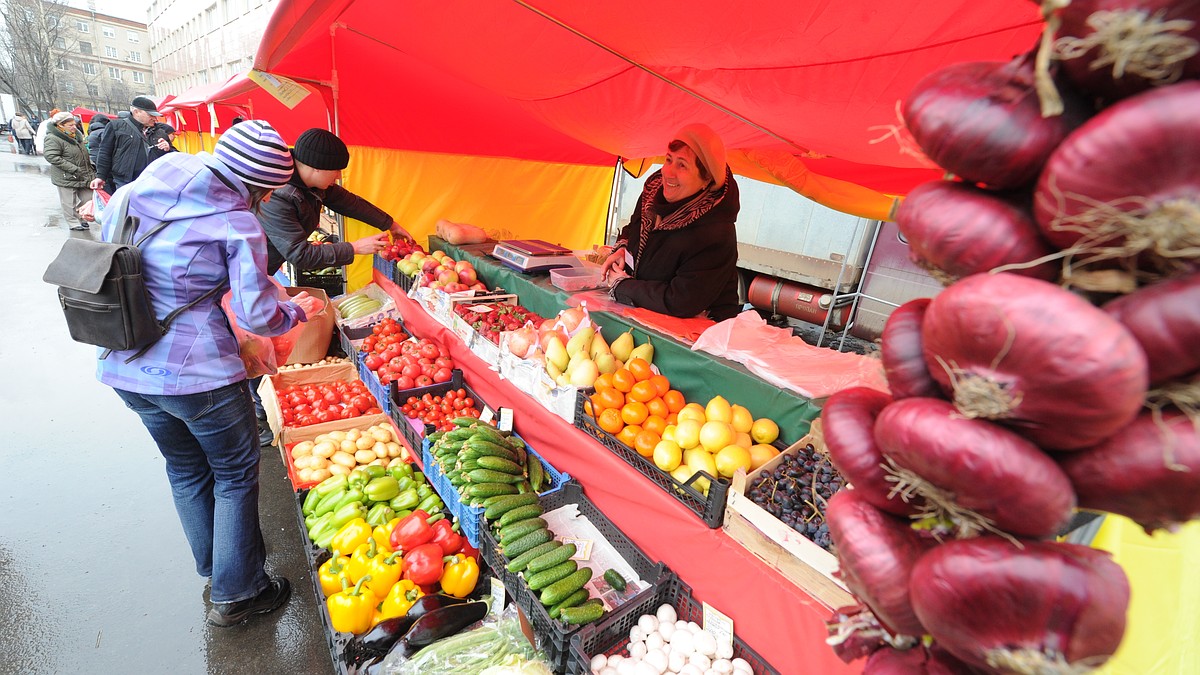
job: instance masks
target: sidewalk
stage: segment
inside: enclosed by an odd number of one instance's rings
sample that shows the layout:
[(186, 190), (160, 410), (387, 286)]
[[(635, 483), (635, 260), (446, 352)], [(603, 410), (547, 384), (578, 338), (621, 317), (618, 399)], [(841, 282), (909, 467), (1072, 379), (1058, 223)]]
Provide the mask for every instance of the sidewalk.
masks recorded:
[(98, 236), (98, 225), (89, 232), (68, 232), (44, 158), (13, 154), (0, 142), (0, 269), (6, 269), (5, 320), (0, 340), (0, 536), (0, 673), (28, 675), (58, 673), (333, 673), (333, 669), (297, 527), (293, 495), (276, 448), (263, 448), (260, 506), (270, 572), (286, 575), (293, 583), (293, 595), (286, 608), (227, 630), (205, 624), (204, 579), (197, 575), (172, 503), (161, 456), (137, 418), (112, 391), (95, 380), (95, 348), (70, 341), (53, 288), (40, 280), (45, 269), (68, 236)]

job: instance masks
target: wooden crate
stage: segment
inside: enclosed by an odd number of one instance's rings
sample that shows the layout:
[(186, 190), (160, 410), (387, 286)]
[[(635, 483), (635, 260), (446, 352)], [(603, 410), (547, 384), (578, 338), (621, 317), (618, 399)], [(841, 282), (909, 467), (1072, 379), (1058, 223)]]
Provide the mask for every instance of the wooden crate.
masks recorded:
[[(833, 574), (838, 566), (837, 559), (803, 535), (785, 524), (747, 497), (748, 485), (762, 474), (771, 472), (782, 462), (785, 455), (799, 453), (820, 434), (811, 433), (788, 448), (778, 456), (748, 475), (740, 471), (733, 477), (725, 512), (723, 529), (733, 539), (827, 608), (832, 609), (855, 604), (856, 601), (846, 588)], [(812, 424), (818, 427), (819, 419)]]

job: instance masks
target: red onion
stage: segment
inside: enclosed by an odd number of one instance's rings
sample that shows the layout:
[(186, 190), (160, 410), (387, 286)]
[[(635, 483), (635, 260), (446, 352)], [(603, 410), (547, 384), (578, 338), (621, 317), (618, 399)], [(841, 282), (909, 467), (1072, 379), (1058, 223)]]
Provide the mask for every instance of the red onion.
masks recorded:
[(919, 618), (939, 645), (971, 665), (1027, 675), (1083, 672), (1071, 667), (1097, 667), (1117, 649), (1123, 636), (1130, 588), (1122, 569), (1104, 552), (1081, 546), (1048, 542), (1023, 542), (1020, 546), (1000, 538), (984, 537), (976, 539), (949, 542), (930, 551), (916, 564), (910, 582), (912, 600)]
[(900, 481), (899, 486), (909, 489), (926, 504), (925, 514), (952, 522), (959, 536), (971, 536), (985, 530), (1036, 538), (1054, 536), (1070, 521), (1076, 500), (1068, 478), (1046, 453), (1016, 433), (990, 422), (962, 417), (949, 402), (939, 399), (911, 398), (891, 403), (878, 415), (874, 434), (881, 452), (894, 463), (893, 472)]
[(947, 285), (959, 278), (1005, 266), (1015, 273), (1051, 281), (1058, 278), (1059, 266), (1055, 261), (1032, 262), (1052, 255), (1055, 251), (1044, 241), (1027, 208), (1018, 204), (1015, 195), (1006, 197), (957, 182), (938, 180), (922, 184), (913, 189), (901, 204), (896, 214), (896, 221), (910, 248), (910, 254), (914, 262), (930, 271), (931, 276)]
[(921, 335), (921, 325), (926, 311), (930, 302), (930, 298), (919, 298), (903, 304), (890, 315), (882, 332), (881, 357), (892, 398), (898, 399), (916, 396), (937, 397), (941, 395), (940, 388), (930, 375), (924, 359)]
[(924, 356), (931, 373), (964, 416), (996, 420), (1016, 429), (1045, 449), (1064, 450), (1086, 448), (1113, 434), (1135, 418), (1147, 393), (1147, 359), (1134, 338), (1120, 323), (1081, 298), (1050, 283), (1006, 273), (969, 276), (936, 296), (927, 311), (923, 325)]
[(1033, 182), (1052, 151), (1072, 129), (1087, 117), (1086, 107), (1070, 95), (1064, 98), (1065, 112), (1061, 115), (1043, 119), (1035, 90), (1033, 59), (1026, 55), (1009, 62), (977, 62), (953, 64), (932, 73), (919, 81), (901, 105), (905, 123), (924, 153), (941, 167), (972, 183), (981, 183), (992, 189), (1017, 188)]
[(1200, 271), (1184, 277), (1155, 284), (1106, 304), (1102, 309), (1126, 327), (1142, 347), (1148, 358), (1150, 385), (1160, 385), (1200, 370)]
[(1113, 260), (1131, 271), (1160, 276), (1188, 271), (1200, 256), (1200, 122), (1200, 82), (1188, 82), (1146, 92), (1113, 105), (1072, 133), (1052, 154), (1038, 182), (1035, 194), (1034, 215), (1046, 238), (1057, 247), (1068, 251), (1076, 268)]
[(913, 612), (908, 596), (907, 580), (913, 566), (930, 546), (907, 522), (885, 513), (874, 507), (855, 489), (839, 490), (829, 501), (824, 515), (839, 559), (839, 576), (854, 595), (869, 607), (876, 618), (892, 636), (921, 636), (926, 632)]
[(971, 667), (934, 644), (929, 648), (919, 645), (911, 649), (903, 650), (888, 648), (882, 648), (871, 654), (863, 669), (863, 675), (974, 675), (987, 672)]
[(892, 400), (888, 395), (868, 387), (855, 387), (837, 392), (828, 399), (822, 411), (821, 422), (824, 439), (832, 464), (865, 500), (884, 511), (902, 516), (914, 513), (916, 509), (898, 497), (890, 499), (893, 485), (887, 481), (887, 475), (882, 466), (884, 459), (874, 440), (873, 430), (876, 417)]
[(1094, 94), (1110, 101), (1182, 79), (1196, 79), (1200, 74), (1200, 0), (1072, 0), (1050, 14), (1055, 37), (1054, 58), (1060, 62), (1062, 71), (1081, 91)]
[(1164, 410), (1160, 420), (1155, 412), (1145, 412), (1119, 433), (1094, 448), (1064, 456), (1060, 463), (1075, 487), (1081, 507), (1102, 510), (1127, 516), (1142, 525), (1148, 532), (1186, 522), (1200, 515), (1200, 431), (1187, 415), (1176, 410)]

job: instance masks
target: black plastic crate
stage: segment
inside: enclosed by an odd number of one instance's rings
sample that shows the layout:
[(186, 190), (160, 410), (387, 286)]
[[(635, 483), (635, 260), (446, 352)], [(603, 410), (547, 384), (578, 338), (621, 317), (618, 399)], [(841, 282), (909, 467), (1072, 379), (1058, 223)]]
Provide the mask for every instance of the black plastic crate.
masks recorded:
[(426, 394), (441, 395), (453, 389), (464, 388), (475, 401), (477, 409), (482, 413), (487, 407), (487, 403), (464, 383), (462, 371), (455, 367), (450, 381), (400, 391), (394, 382), (389, 384), (388, 392), (389, 403), (388, 414), (390, 415), (414, 454), (420, 456), (423, 438), (433, 431), (432, 425), (425, 424), (421, 431), (417, 430), (399, 410), (411, 396), (419, 398)]
[(346, 292), (345, 268), (341, 268), (337, 273), (325, 274), (318, 274), (312, 271), (298, 270), (288, 262), (286, 271), (288, 278), (292, 280), (294, 286), (316, 288), (323, 290), (331, 298), (342, 295)]
[(390, 261), (383, 258), (377, 253), (373, 257), (373, 268), (379, 271), (383, 276), (397, 285), (407, 293), (411, 288), (415, 278), (403, 274), (397, 266), (395, 261)]
[[(598, 654), (612, 655), (621, 651), (627, 646), (629, 632), (642, 615), (653, 613), (663, 604), (670, 604), (675, 608), (679, 619), (703, 625), (703, 605), (692, 596), (690, 587), (671, 572), (661, 583), (656, 585), (653, 594), (649, 597), (623, 605), (593, 624), (583, 626), (572, 638), (569, 663), (565, 672), (571, 675), (590, 675), (590, 664), (592, 657)], [(778, 675), (778, 671), (759, 655), (747, 644), (735, 635), (733, 642), (733, 655), (748, 662), (756, 675)]]
[(298, 525), (301, 533), (302, 544), (309, 567), (310, 580), (316, 599), (317, 611), (321, 619), (335, 672), (339, 675), (346, 675), (348, 671), (345, 655), (347, 647), (352, 639), (351, 635), (333, 630), (325, 598), (320, 588), (319, 575), (319, 566), (331, 557), (331, 553), (315, 547), (308, 538), (304, 515), (302, 511), (303, 503), (308, 493), (307, 489), (296, 494), (295, 506)]
[[(518, 605), (530, 623), (551, 666), (557, 672), (565, 672), (570, 656), (571, 638), (581, 629), (550, 618), (548, 609), (542, 605), (536, 593), (530, 589), (520, 575), (509, 572), (506, 567), (509, 561), (501, 552), (497, 541), (489, 527), (481, 523), (479, 548), (483, 557), (496, 576), (502, 580), (508, 593)], [(627, 607), (640, 605), (657, 595), (658, 584), (669, 572), (663, 564), (653, 562), (583, 494), (583, 489), (576, 481), (569, 481), (560, 489), (542, 496), (538, 502), (546, 512), (571, 504), (577, 504), (581, 515), (585, 516), (649, 586), (614, 612), (618, 614)]]
[[(657, 467), (654, 463), (599, 427), (593, 418), (584, 411), (584, 404), (589, 398), (590, 391), (582, 389), (576, 399), (575, 426), (590, 435), (652, 482), (674, 497), (695, 514), (709, 527), (715, 529), (721, 527), (730, 483), (727, 478), (713, 476), (701, 470), (682, 483)], [(708, 496), (704, 495), (695, 485), (702, 477), (709, 480)]]

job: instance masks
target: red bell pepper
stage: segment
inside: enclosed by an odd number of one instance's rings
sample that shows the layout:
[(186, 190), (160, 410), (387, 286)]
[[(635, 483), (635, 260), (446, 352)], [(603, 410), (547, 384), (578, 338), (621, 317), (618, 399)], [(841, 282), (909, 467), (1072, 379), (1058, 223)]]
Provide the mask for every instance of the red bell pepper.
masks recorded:
[(427, 543), (408, 550), (404, 557), (404, 570), (403, 577), (421, 586), (431, 585), (439, 581), (443, 572), (443, 563), (444, 555), (440, 545), (433, 543)]
[(448, 520), (440, 520), (432, 525), (433, 535), (431, 542), (439, 545), (444, 555), (451, 555), (457, 553), (461, 547), (465, 538), (453, 529), (453, 524)]
[(462, 543), (459, 549), (456, 553), (479, 560), (480, 551), (470, 543), (466, 536), (462, 536)]
[(434, 539), (434, 532), (429, 523), (429, 513), (419, 509), (400, 520), (391, 531), (390, 542), (394, 550), (409, 551), (429, 542)]

